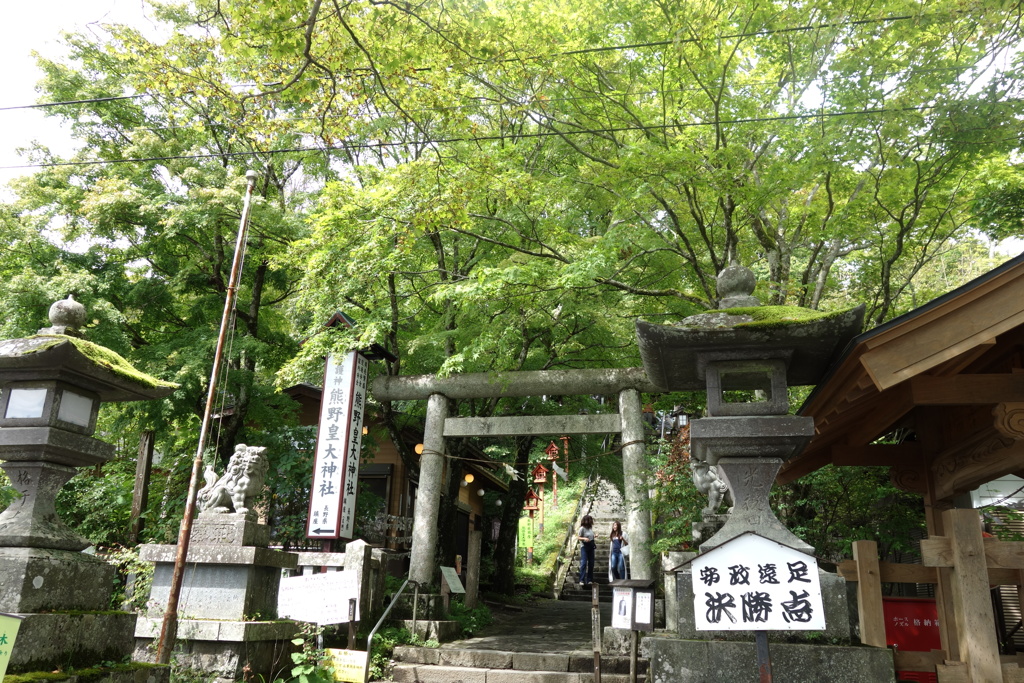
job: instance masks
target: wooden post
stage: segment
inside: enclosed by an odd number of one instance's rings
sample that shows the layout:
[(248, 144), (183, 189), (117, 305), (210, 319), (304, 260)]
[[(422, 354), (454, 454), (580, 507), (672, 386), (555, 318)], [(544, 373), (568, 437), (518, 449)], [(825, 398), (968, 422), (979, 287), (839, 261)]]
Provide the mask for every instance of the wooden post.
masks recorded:
[(349, 601), (348, 616), (348, 639), (347, 648), (353, 651), (356, 647), (356, 599), (350, 597)]
[(466, 593), (464, 598), (466, 607), (471, 609), (477, 606), (478, 599), (482, 540), (483, 532), (479, 530), (474, 529), (469, 532), (469, 537), (468, 560), (466, 574)]
[(634, 630), (631, 630), (630, 645), (630, 673), (629, 675), (630, 683), (637, 683), (638, 669), (638, 631)]
[[(916, 430), (921, 446), (922, 459), (920, 467), (924, 477), (925, 486), (924, 505), (927, 531), (930, 536), (944, 536), (946, 532), (943, 521), (942, 511), (949, 508), (948, 503), (939, 499), (936, 494), (935, 478), (931, 466), (935, 455), (943, 451), (946, 447), (942, 440), (943, 428), (942, 417), (935, 408), (920, 408), (916, 410)], [(937, 581), (935, 589), (937, 612), (939, 620), (940, 640), (941, 646), (950, 661), (958, 661), (962, 659), (959, 648), (959, 640), (954, 612), (950, 574), (952, 570), (948, 567), (938, 567), (937, 572)]]
[(966, 664), (969, 680), (973, 683), (986, 683), (1003, 680), (988, 579), (987, 562), (981, 532), (980, 517), (975, 509), (953, 509), (942, 513), (946, 536), (950, 539), (952, 558), (951, 584), (961, 660)]
[(863, 540), (853, 542), (853, 557), (857, 567), (857, 576), (858, 580), (857, 597), (861, 640), (862, 644), (878, 647), (886, 647), (880, 572), (877, 551), (877, 543), (873, 541)]
[(601, 683), (601, 627), (599, 597), (599, 588), (597, 584), (592, 584), (592, 633), (594, 657), (594, 675), (593, 679), (594, 683)]
[(143, 525), (142, 516), (146, 509), (151, 472), (152, 461), (154, 450), (154, 431), (148, 430), (143, 432), (140, 437), (131, 513), (131, 527), (129, 533), (129, 538), (132, 545), (137, 544)]

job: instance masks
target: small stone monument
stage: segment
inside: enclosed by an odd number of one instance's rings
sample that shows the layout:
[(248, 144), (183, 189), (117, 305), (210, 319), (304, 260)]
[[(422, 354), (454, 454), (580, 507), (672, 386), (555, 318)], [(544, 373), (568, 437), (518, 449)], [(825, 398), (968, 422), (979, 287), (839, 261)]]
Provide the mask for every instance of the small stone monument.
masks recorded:
[[(785, 306), (761, 306), (754, 296), (755, 280), (750, 270), (732, 265), (721, 273), (718, 282), (721, 310), (690, 316), (676, 325), (659, 325), (636, 321), (641, 358), (650, 381), (666, 391), (707, 391), (707, 416), (691, 422), (691, 458), (709, 496), (703, 525), (696, 530), (701, 536), (700, 554), (715, 554), (732, 542), (759, 536), (759, 543), (807, 557), (814, 549), (787, 529), (775, 516), (768, 503), (769, 490), (782, 463), (800, 451), (814, 434), (813, 418), (788, 415), (788, 386), (816, 384), (862, 324), (863, 307), (832, 314)], [(677, 631), (684, 640), (645, 639), (653, 682), (704, 680), (703, 671), (713, 670), (726, 681), (753, 678), (753, 643), (723, 642), (753, 639), (754, 625), (735, 630), (707, 630), (696, 626), (693, 583), (686, 565), (677, 572)], [(889, 672), (856, 680), (892, 680), (891, 656), (887, 652), (843, 647), (826, 655), (812, 649), (786, 651), (787, 670), (777, 666), (775, 672), (797, 680), (831, 680), (835, 668), (848, 664), (852, 671)], [(839, 576), (818, 570), (826, 626), (821, 632), (789, 631), (789, 640), (812, 639), (824, 636), (832, 642), (850, 643), (845, 584)], [(728, 516), (715, 515), (723, 488), (711, 473), (716, 465), (735, 502)], [(820, 665), (827, 656), (832, 670)]]
[[(196, 495), (200, 512), (193, 526), (178, 611), (177, 645), (173, 657), (180, 666), (206, 672), (215, 683), (232, 683), (246, 675), (261, 675), (270, 682), (291, 664), (292, 641), (299, 628), (294, 622), (277, 620), (277, 601), (282, 569), (295, 569), (298, 555), (269, 549), (269, 526), (258, 522), (252, 506), (264, 483), (269, 466), (263, 448), (238, 443), (223, 475), (218, 477), (212, 467), (206, 467), (206, 486)], [(136, 631), (136, 659), (153, 662), (155, 641), (159, 634), (171, 584), (177, 547), (173, 545), (141, 545), (140, 558), (157, 563), (147, 613), (139, 619)]]
[[(0, 612), (16, 613), (24, 617), (7, 672), (14, 673), (72, 666), (81, 668), (124, 659), (132, 652), (134, 614), (109, 611), (115, 570), (100, 558), (80, 552), (91, 544), (63, 523), (55, 509), (54, 499), (62, 486), (76, 474), (77, 468), (99, 465), (114, 457), (113, 446), (92, 437), (101, 402), (148, 400), (168, 395), (176, 386), (143, 374), (111, 350), (78, 338), (77, 329), (85, 320), (85, 308), (70, 297), (50, 307), (50, 326), (31, 337), (0, 341), (0, 458), (2, 467), (21, 496), (0, 514)], [(167, 672), (151, 674), (166, 679)]]

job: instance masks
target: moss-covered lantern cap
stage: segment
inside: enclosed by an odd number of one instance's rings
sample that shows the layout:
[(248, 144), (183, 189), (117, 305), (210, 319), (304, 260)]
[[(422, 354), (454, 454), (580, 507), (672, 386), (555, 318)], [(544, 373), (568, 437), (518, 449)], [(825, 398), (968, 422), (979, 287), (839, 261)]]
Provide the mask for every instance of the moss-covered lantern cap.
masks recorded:
[(837, 312), (827, 313), (791, 306), (760, 306), (751, 295), (754, 283), (753, 276), (748, 269), (732, 266), (720, 275), (718, 285), (721, 309), (688, 317), (673, 325), (662, 325), (636, 320), (636, 332), (644, 369), (651, 382), (665, 391), (698, 391), (706, 388), (705, 371), (707, 363), (719, 361), (780, 360), (786, 362), (786, 382), (788, 386), (811, 385), (818, 383), (849, 341), (862, 330), (864, 305)]
[(36, 336), (0, 341), (0, 386), (13, 381), (58, 380), (87, 389), (97, 394), (102, 402), (117, 402), (155, 399), (169, 395), (178, 385), (160, 380), (138, 370), (122, 357), (108, 348), (71, 336), (60, 334), (41, 334)]

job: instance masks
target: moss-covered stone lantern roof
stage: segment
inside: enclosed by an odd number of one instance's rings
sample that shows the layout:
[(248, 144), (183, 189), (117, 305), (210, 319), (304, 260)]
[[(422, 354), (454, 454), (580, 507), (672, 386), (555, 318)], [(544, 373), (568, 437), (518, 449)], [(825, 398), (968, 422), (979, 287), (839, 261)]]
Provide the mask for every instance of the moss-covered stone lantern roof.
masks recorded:
[(733, 266), (724, 270), (718, 281), (721, 308), (692, 316), (672, 325), (655, 324), (640, 320), (636, 322), (637, 337), (644, 368), (651, 382), (666, 391), (699, 391), (705, 388), (705, 367), (708, 362), (733, 360), (778, 359), (786, 363), (786, 382), (788, 386), (816, 384), (848, 343), (862, 328), (864, 305), (837, 312), (823, 312), (792, 306), (761, 306), (753, 296), (754, 278), (749, 269)]

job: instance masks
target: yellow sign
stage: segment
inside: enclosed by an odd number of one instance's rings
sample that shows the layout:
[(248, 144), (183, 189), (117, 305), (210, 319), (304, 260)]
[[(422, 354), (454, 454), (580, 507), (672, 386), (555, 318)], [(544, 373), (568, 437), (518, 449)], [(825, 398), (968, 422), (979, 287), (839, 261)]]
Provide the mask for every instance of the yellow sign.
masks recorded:
[(7, 668), (13, 648), (16, 636), (20, 627), (21, 617), (8, 614), (0, 613), (0, 681), (5, 676)]
[(331, 659), (331, 664), (334, 670), (334, 680), (349, 683), (363, 683), (366, 679), (366, 669), (368, 661), (368, 653), (363, 651), (342, 649), (328, 649)]

